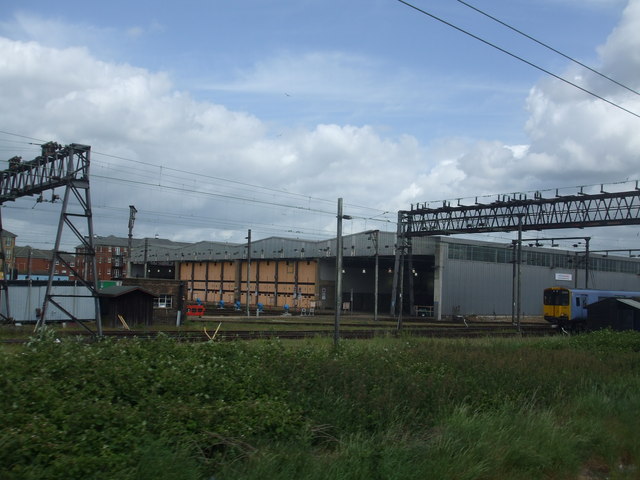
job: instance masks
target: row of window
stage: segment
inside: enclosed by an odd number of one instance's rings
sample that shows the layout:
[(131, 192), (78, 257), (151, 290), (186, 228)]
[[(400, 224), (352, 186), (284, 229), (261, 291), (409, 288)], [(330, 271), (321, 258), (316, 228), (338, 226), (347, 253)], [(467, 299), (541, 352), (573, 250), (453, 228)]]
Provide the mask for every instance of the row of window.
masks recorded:
[[(448, 258), (453, 259), (497, 263), (512, 263), (514, 258), (514, 252), (513, 248), (504, 247), (482, 246), (462, 244), (449, 244), (448, 253)], [(524, 265), (541, 266), (552, 268), (564, 268), (569, 269), (585, 267), (585, 255), (568, 255), (564, 253), (556, 253), (526, 250), (522, 252)], [(640, 263), (621, 259), (597, 257), (589, 257), (589, 268), (593, 270), (626, 273), (640, 273)]]

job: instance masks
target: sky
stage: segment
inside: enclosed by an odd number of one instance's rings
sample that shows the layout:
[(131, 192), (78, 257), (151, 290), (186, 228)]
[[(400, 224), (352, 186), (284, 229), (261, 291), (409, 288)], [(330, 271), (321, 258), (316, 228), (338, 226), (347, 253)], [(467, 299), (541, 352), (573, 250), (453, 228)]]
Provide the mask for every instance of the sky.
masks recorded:
[[(137, 208), (133, 237), (158, 237), (178, 241), (244, 242), (249, 228), (254, 239), (279, 236), (319, 240), (335, 236), (337, 200), (344, 198), (345, 235), (371, 229), (395, 232), (397, 213), (416, 203), (498, 198), (497, 194), (534, 191), (575, 193), (581, 185), (590, 191), (633, 188), (640, 175), (640, 0), (467, 0), (469, 4), (622, 84), (625, 88), (524, 37), (457, 0), (412, 0), (419, 11), (397, 0), (246, 0), (242, 2), (185, 0), (88, 2), (84, 1), (2, 0), (0, 12), (0, 161), (18, 155), (27, 161), (36, 157), (45, 141), (91, 145), (91, 196), (94, 233), (103, 236), (128, 234), (129, 204)], [(2, 227), (18, 235), (17, 245), (52, 248), (61, 206), (46, 192), (41, 203), (31, 196), (2, 205)], [(592, 237), (591, 249), (640, 248), (638, 227), (582, 230)], [(506, 233), (477, 237), (505, 243), (514, 236)], [(542, 238), (576, 234), (570, 231), (536, 232)], [(78, 242), (65, 233), (63, 244), (72, 249)]]

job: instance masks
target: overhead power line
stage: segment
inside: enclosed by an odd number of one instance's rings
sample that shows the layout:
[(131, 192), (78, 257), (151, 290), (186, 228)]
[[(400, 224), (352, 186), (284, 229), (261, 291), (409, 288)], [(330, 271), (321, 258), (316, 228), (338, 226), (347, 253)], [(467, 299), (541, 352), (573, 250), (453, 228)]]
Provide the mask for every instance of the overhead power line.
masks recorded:
[(255, 199), (229, 194), (225, 194), (213, 192), (208, 192), (200, 190), (188, 189), (184, 187), (179, 187), (164, 185), (148, 182), (144, 182), (139, 180), (127, 179), (91, 174), (91, 177), (139, 185), (145, 187), (152, 187), (185, 193), (186, 192), (194, 194), (227, 199), (242, 202), (254, 203), (269, 206), (287, 208), (298, 210), (303, 210), (311, 212), (331, 215), (335, 212), (288, 204)]
[(602, 101), (610, 105), (636, 117), (640, 119), (640, 115), (626, 108), (568, 80), (536, 64), (489, 41), (437, 16), (418, 7), (404, 0), (396, 0), (399, 2), (431, 18), (448, 26), (485, 44), (528, 65), (552, 77)]
[(190, 174), (198, 177), (221, 181), (246, 187), (257, 188), (267, 191), (310, 199), (326, 202), (334, 202), (326, 199), (314, 198), (307, 195), (289, 192), (279, 189), (244, 182), (211, 175), (186, 171), (183, 169), (178, 169), (170, 167), (166, 167), (148, 162), (130, 159), (125, 157), (118, 156), (96, 151), (91, 153), (118, 159), (158, 168), (169, 171), (178, 172), (184, 174)]
[(477, 12), (498, 23), (536, 43), (561, 56), (580, 66), (621, 87), (639, 96), (640, 92), (633, 89), (604, 74), (593, 68), (554, 48), (551, 46), (533, 37), (497, 18), (470, 4), (462, 0), (456, 0), (460, 3)]
[[(193, 195), (200, 195), (210, 197), (221, 198), (230, 201), (234, 201), (244, 203), (251, 203), (271, 207), (276, 207), (290, 209), (316, 214), (331, 216), (335, 216), (334, 210), (325, 210), (308, 206), (303, 206), (291, 204), (245, 197), (241, 197), (236, 194), (229, 194), (199, 190), (182, 186), (175, 186), (152, 183), (139, 180), (127, 179), (91, 174), (91, 178), (98, 178), (106, 180), (138, 185), (147, 188), (156, 188)], [(350, 216), (354, 219), (383, 223), (390, 223), (391, 221), (386, 218), (376, 218), (374, 217), (391, 213), (386, 211), (379, 215), (371, 216), (360, 215), (354, 214)], [(362, 207), (372, 210), (370, 207)]]
[[(176, 172), (182, 174), (192, 175), (199, 179), (204, 178), (223, 182), (253, 189), (258, 189), (269, 192), (303, 199), (309, 201), (323, 202), (331, 205), (336, 201), (331, 199), (325, 199), (279, 189), (206, 174), (187, 171), (143, 161), (97, 151), (93, 149), (92, 154), (113, 158), (139, 164), (158, 168), (161, 172), (165, 171)], [(236, 195), (215, 194), (207, 192), (194, 192), (196, 193), (222, 197), (226, 197), (248, 202), (259, 203), (267, 205), (314, 211), (318, 213), (329, 213), (325, 211), (286, 204), (281, 204), (277, 203), (239, 197)], [(32, 140), (36, 140), (42, 143), (47, 141), (7, 131), (0, 130), (0, 134), (9, 135)], [(380, 214), (381, 210), (371, 207), (353, 204), (347, 204), (351, 207), (366, 210)], [(92, 174), (92, 177), (101, 178), (126, 182), (131, 182), (130, 180)], [(157, 187), (180, 190), (181, 189), (163, 185), (157, 183)], [(147, 186), (155, 186), (152, 184), (134, 181), (133, 183), (137, 183)], [(24, 142), (33, 145), (41, 145), (38, 143)], [(364, 216), (360, 218), (366, 218), (369, 216)]]
[[(176, 172), (181, 174), (192, 175), (200, 179), (210, 179), (254, 189), (258, 189), (287, 196), (297, 197), (309, 201), (323, 202), (332, 205), (335, 203), (335, 199), (327, 199), (270, 187), (230, 179), (201, 173), (197, 173), (171, 167), (167, 167), (153, 163), (100, 152), (93, 150), (91, 153), (149, 166), (155, 167), (163, 171), (167, 171)], [(378, 215), (382, 214), (380, 209), (360, 205), (345, 203), (345, 206), (357, 208), (374, 212), (378, 212)], [(301, 207), (289, 206), (293, 208), (299, 208)]]
[(9, 136), (14, 136), (31, 140), (35, 140), (39, 142), (45, 143), (48, 141), (40, 139), (28, 136), (18, 134), (6, 131), (0, 130), (0, 134), (11, 135)]

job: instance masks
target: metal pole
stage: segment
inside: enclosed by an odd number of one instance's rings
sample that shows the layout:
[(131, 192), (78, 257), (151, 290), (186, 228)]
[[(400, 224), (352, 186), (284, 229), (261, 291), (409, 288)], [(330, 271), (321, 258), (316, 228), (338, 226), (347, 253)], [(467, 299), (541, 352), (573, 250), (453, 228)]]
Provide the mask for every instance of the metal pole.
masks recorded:
[(403, 319), (403, 299), (404, 277), (404, 265), (405, 261), (404, 256), (404, 245), (401, 252), (401, 261), (399, 269), (400, 288), (399, 289), (399, 308), (397, 324), (397, 330), (399, 333), (402, 329)]
[(351, 288), (350, 291), (350, 304), (349, 313), (350, 317), (353, 313), (354, 307), (354, 295), (353, 288)]
[(585, 237), (586, 244), (585, 251), (585, 289), (588, 289), (589, 275), (589, 245), (590, 237)]
[(520, 334), (521, 332), (521, 281), (522, 247), (522, 217), (519, 217), (518, 234), (517, 273), (517, 329)]
[[(5, 315), (4, 319), (10, 322), (11, 318), (9, 297), (8, 284), (8, 279), (9, 271), (7, 263), (6, 253), (5, 248), (5, 237), (1, 236), (4, 231), (2, 227), (1, 210), (0, 212), (0, 259), (2, 262), (2, 279), (0, 279), (1, 284), (0, 287), (0, 300), (2, 299), (2, 295), (4, 295), (6, 316)], [(0, 316), (2, 313), (0, 310)]]
[(148, 272), (147, 274), (148, 266), (148, 253), (149, 243), (148, 238), (145, 238), (144, 245), (144, 254), (143, 259), (144, 271), (143, 278), (146, 279), (148, 278)]
[(396, 314), (397, 286), (398, 286), (400, 258), (402, 245), (404, 241), (403, 237), (402, 222), (402, 213), (400, 210), (398, 213), (395, 257), (394, 264), (391, 299), (390, 306), (390, 315), (395, 316)]
[(340, 316), (342, 304), (342, 265), (343, 257), (342, 236), (343, 198), (338, 198), (337, 215), (336, 260), (336, 274), (335, 297), (335, 308), (334, 331), (334, 346), (337, 346), (339, 341), (339, 334)]
[[(87, 218), (87, 225), (89, 237), (89, 243), (92, 265), (93, 285), (94, 291), (95, 319), (98, 337), (103, 337), (103, 332), (101, 314), (98, 292), (100, 287), (100, 281), (98, 275), (97, 257), (94, 242), (95, 235), (94, 234), (91, 207), (91, 201), (89, 185), (87, 182), (87, 188), (85, 190), (85, 214)], [(87, 181), (89, 177), (89, 159), (90, 151), (87, 149), (86, 173)], [(58, 252), (59, 244), (56, 244), (56, 252)]]
[[(69, 196), (71, 189), (70, 185), (66, 187), (64, 196), (61, 213), (58, 225), (54, 249), (52, 253), (48, 279), (43, 305), (40, 317), (37, 321), (34, 331), (38, 331), (42, 329), (46, 326), (46, 320), (47, 308), (52, 290), (56, 258), (55, 254), (59, 251), (64, 225), (64, 216), (66, 212), (69, 201)], [(86, 254), (83, 258), (85, 271), (87, 271), (89, 266), (87, 260), (89, 258)], [(87, 274), (84, 279), (89, 279)], [(95, 283), (95, 278), (93, 280)]]
[(250, 286), (251, 264), (251, 229), (249, 229), (247, 239), (248, 239), (247, 248), (247, 271), (246, 294), (246, 312), (248, 318), (250, 315)]
[(410, 316), (414, 311), (415, 300), (414, 302), (414, 283), (416, 274), (413, 263), (412, 246), (411, 240), (408, 240), (407, 245), (407, 256), (409, 272), (409, 308)]
[(512, 325), (516, 325), (516, 282), (517, 272), (516, 268), (517, 260), (517, 241), (512, 239), (512, 306), (511, 321)]
[(126, 277), (131, 278), (132, 277), (131, 273), (131, 263), (132, 241), (133, 231), (135, 219), (135, 213), (137, 213), (137, 210), (134, 205), (129, 205), (130, 213), (128, 227), (128, 234), (127, 257), (127, 272)]
[(375, 250), (375, 267), (374, 301), (374, 321), (378, 321), (378, 306), (379, 284), (379, 229), (374, 232)]
[(32, 286), (33, 285), (32, 278), (32, 248), (28, 246), (28, 257), (27, 272), (28, 284), (27, 299), (27, 303), (29, 310), (27, 313), (27, 319), (32, 314), (31, 311), (32, 302), (31, 304)]

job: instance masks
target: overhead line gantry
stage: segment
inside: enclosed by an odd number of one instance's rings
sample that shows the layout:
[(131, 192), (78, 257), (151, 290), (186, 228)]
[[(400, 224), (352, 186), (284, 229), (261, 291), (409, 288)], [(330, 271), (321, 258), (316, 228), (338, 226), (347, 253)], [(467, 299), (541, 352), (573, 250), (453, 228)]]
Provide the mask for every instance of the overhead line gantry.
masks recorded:
[(607, 192), (601, 184), (599, 193), (585, 193), (582, 186), (577, 193), (570, 195), (560, 195), (558, 189), (553, 197), (544, 197), (541, 192), (535, 192), (532, 199), (523, 193), (499, 195), (495, 201), (488, 203), (479, 202), (477, 197), (472, 205), (463, 205), (460, 200), (453, 204), (449, 201), (442, 202), (442, 206), (431, 208), (428, 203), (412, 205), (410, 210), (402, 210), (398, 212), (397, 243), (391, 303), (391, 314), (396, 315), (396, 304), (401, 258), (408, 254), (411, 259), (411, 239), (415, 237), (462, 234), (518, 231), (518, 261), (523, 231), (536, 230), (579, 228), (607, 226), (640, 225), (640, 189), (637, 180), (633, 189), (619, 192)]
[[(0, 205), (22, 197), (40, 194), (45, 191), (57, 188), (65, 188), (44, 301), (36, 328), (44, 327), (51, 306), (55, 306), (62, 315), (66, 315), (70, 321), (75, 321), (92, 332), (87, 326), (61, 303), (60, 297), (91, 297), (95, 305), (95, 320), (98, 335), (102, 336), (102, 329), (98, 293), (98, 281), (91, 206), (89, 174), (91, 146), (77, 144), (71, 144), (64, 147), (54, 142), (48, 142), (41, 146), (42, 154), (32, 160), (23, 162), (20, 157), (13, 157), (8, 162), (9, 168), (0, 172)], [(89, 295), (63, 295), (53, 293), (53, 280), (56, 262), (63, 265), (88, 289)], [(60, 249), (61, 242), (66, 226), (78, 239), (82, 247), (76, 252), (65, 252)], [(2, 279), (0, 291), (0, 301), (4, 297), (4, 311), (2, 315), (7, 322), (11, 320), (9, 305), (7, 274)], [(83, 258), (81, 264), (86, 267), (80, 271), (75, 268), (79, 260), (78, 256)], [(68, 256), (75, 256), (76, 262), (68, 262)], [(4, 261), (4, 244), (1, 257)], [(0, 230), (2, 230), (1, 213), (0, 215)]]

